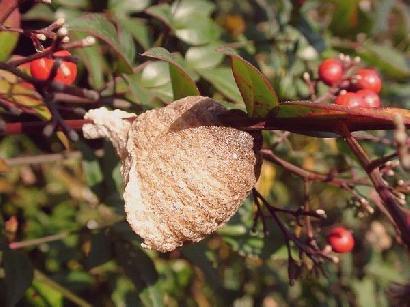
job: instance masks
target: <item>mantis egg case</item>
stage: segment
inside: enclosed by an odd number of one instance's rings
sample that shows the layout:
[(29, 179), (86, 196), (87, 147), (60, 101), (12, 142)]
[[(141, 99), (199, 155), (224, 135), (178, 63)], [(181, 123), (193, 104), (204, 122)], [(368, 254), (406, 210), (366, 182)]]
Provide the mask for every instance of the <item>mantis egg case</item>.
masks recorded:
[(120, 110), (110, 111), (104, 108), (89, 111), (84, 118), (93, 120), (93, 124), (87, 124), (83, 127), (84, 135), (89, 138), (106, 137), (111, 140), (121, 160), (121, 171), (125, 185), (124, 197), (127, 220), (133, 229), (144, 241), (143, 246), (163, 252), (171, 251), (187, 241), (199, 241), (225, 224), (236, 212), (255, 184), (260, 170), (260, 160), (256, 149), (257, 143), (252, 135), (244, 131), (222, 126), (217, 116), (226, 111), (220, 104), (207, 97), (193, 96), (181, 99), (161, 108), (149, 111), (137, 116)]

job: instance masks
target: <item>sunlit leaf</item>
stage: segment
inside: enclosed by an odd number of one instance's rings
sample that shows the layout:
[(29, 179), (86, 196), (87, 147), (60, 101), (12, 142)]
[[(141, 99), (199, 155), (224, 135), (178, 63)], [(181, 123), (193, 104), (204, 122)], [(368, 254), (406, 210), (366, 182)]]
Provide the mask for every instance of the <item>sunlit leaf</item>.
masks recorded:
[(129, 40), (125, 40), (123, 36), (119, 36), (114, 26), (103, 14), (92, 13), (90, 14), (83, 15), (70, 21), (68, 25), (71, 31), (76, 31), (86, 33), (94, 36), (108, 44), (111, 49), (117, 54), (124, 64), (125, 73), (132, 73), (132, 65), (135, 54), (131, 48)]
[[(18, 33), (14, 32), (0, 31), (0, 61), (3, 61), (7, 59), (16, 46), (19, 35)], [(15, 9), (8, 17), (4, 23), (4, 25), (9, 27), (20, 28), (20, 22), (21, 18), (19, 10)], [(7, 8), (12, 7), (19, 0), (0, 0), (0, 7), (2, 8), (0, 12), (0, 18), (4, 17), (3, 16), (3, 12), (7, 12)]]
[(117, 13), (127, 14), (128, 13), (138, 12), (143, 10), (150, 4), (150, 0), (109, 0), (108, 3), (109, 9)]
[[(101, 89), (104, 85), (104, 67), (105, 63), (100, 44), (96, 44), (85, 48), (78, 48), (73, 51), (74, 55), (78, 56), (81, 60), (81, 63), (85, 65), (87, 69), (88, 73), (88, 79), (91, 86), (95, 89)], [(73, 32), (69, 34), (73, 39), (77, 40), (85, 38), (86, 34)]]
[(172, 56), (166, 49), (157, 47), (159, 48), (153, 48), (145, 52), (143, 55), (149, 57), (158, 59), (169, 63), (169, 68), (172, 86), (174, 97), (174, 99), (179, 99), (188, 96), (196, 96), (200, 95), (199, 91), (195, 83), (191, 78), (187, 72), (178, 64)]
[(221, 63), (224, 57), (222, 53), (215, 51), (218, 45), (214, 44), (204, 46), (196, 47), (192, 47), (188, 49), (185, 55), (186, 60), (189, 65), (196, 69), (202, 69), (211, 68), (216, 66)]
[(206, 80), (212, 84), (216, 89), (229, 99), (239, 104), (244, 108), (245, 108), (242, 97), (236, 84), (231, 69), (224, 67), (215, 67), (217, 68), (197, 69), (198, 73)]
[(124, 16), (122, 16), (122, 17), (118, 19), (119, 24), (127, 31), (131, 34), (134, 39), (135, 40), (145, 49), (149, 48), (151, 44), (151, 39), (149, 35), (149, 29), (143, 19), (135, 18), (131, 18)]
[(235, 80), (246, 106), (249, 116), (254, 117), (262, 117), (269, 113), (279, 103), (277, 95), (269, 81), (257, 68), (230, 50), (228, 49), (221, 49), (222, 52), (230, 56), (232, 69)]

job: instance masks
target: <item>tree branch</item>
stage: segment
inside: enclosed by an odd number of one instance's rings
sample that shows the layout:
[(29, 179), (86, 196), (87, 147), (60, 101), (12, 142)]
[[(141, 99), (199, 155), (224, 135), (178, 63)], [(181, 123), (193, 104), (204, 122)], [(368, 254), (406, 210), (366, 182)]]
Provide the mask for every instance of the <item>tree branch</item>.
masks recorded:
[(350, 148), (357, 158), (358, 158), (359, 162), (367, 173), (383, 203), (384, 207), (388, 212), (394, 222), (396, 228), (404, 244), (410, 249), (410, 213), (401, 207), (398, 201), (391, 191), (381, 175), (379, 168), (369, 168), (371, 162), (366, 153), (360, 144), (352, 135), (345, 125), (341, 125), (340, 130)]

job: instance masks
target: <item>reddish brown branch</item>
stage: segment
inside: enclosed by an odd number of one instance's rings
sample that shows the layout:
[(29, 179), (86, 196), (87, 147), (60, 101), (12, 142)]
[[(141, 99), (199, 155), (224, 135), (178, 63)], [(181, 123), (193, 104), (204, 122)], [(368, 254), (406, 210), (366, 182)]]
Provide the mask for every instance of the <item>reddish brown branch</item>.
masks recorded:
[(377, 192), (383, 202), (384, 207), (388, 212), (394, 222), (395, 226), (398, 231), (403, 242), (410, 250), (410, 212), (402, 208), (396, 198), (392, 193), (385, 181), (384, 181), (380, 172), (379, 168), (368, 168), (371, 164), (370, 160), (359, 142), (355, 139), (347, 128), (348, 127), (341, 125), (340, 130), (341, 134), (344, 135), (346, 141), (352, 151), (358, 159), (363, 168), (365, 169)]
[[(6, 123), (4, 131), (0, 132), (0, 133), (4, 135), (23, 134), (21, 133), (28, 134), (33, 134), (42, 133), (43, 129), (49, 122), (16, 122), (14, 123)], [(91, 123), (90, 120), (79, 119), (77, 120), (64, 120), (65, 124), (72, 129), (77, 130), (81, 129), (83, 125), (87, 123)]]
[(368, 180), (358, 179), (347, 179), (336, 177), (332, 173), (324, 174), (304, 169), (289, 162), (280, 158), (269, 149), (262, 149), (261, 152), (263, 158), (276, 164), (282, 167), (288, 171), (304, 179), (309, 181), (313, 181), (324, 182), (338, 187), (351, 190), (350, 189), (356, 185), (369, 185)]

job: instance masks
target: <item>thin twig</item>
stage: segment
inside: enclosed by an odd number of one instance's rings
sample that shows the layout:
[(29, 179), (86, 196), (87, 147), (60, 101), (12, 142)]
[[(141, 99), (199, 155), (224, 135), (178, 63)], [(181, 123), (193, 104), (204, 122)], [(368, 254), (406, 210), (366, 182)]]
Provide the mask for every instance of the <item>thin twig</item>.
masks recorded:
[(289, 162), (280, 158), (269, 149), (263, 149), (259, 152), (261, 152), (263, 158), (276, 164), (284, 168), (288, 171), (306, 180), (312, 181), (323, 182), (345, 189), (350, 189), (357, 185), (363, 185), (368, 186), (369, 184), (368, 180), (351, 178), (352, 179), (346, 179), (338, 177), (331, 173), (327, 174), (324, 174), (304, 169)]
[(46, 275), (37, 269), (35, 269), (34, 272), (34, 279), (38, 280), (59, 292), (60, 293), (66, 298), (70, 301), (77, 305), (81, 307), (92, 307), (92, 305), (87, 302), (83, 299), (78, 296), (71, 291), (50, 278)]
[(352, 151), (358, 159), (360, 163), (367, 173), (383, 203), (383, 206), (391, 217), (398, 232), (404, 244), (410, 249), (410, 223), (407, 222), (410, 220), (410, 214), (407, 209), (402, 208), (386, 183), (383, 179), (379, 169), (378, 168), (368, 169), (371, 162), (363, 148), (357, 140), (352, 135), (345, 125), (340, 125), (340, 131)]
[(14, 250), (17, 249), (34, 246), (55, 241), (61, 240), (65, 238), (69, 235), (69, 232), (65, 232), (57, 234), (48, 236), (47, 236), (40, 238), (28, 240), (17, 242), (13, 242), (9, 243), (9, 248)]

